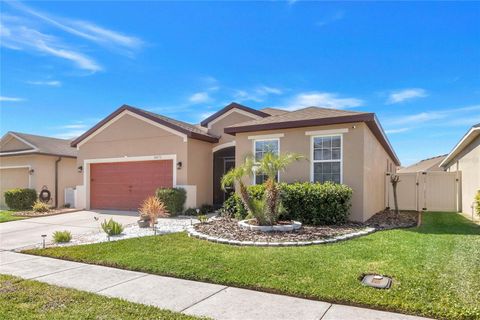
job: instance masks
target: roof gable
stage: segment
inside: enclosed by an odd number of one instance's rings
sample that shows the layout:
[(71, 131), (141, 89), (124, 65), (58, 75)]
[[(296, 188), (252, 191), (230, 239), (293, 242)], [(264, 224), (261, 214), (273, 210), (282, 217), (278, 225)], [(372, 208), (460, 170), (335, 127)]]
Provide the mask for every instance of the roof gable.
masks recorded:
[(190, 124), (167, 117), (158, 114), (133, 107), (127, 105), (123, 105), (76, 139), (72, 141), (71, 146), (76, 147), (80, 144), (85, 142), (91, 136), (110, 124), (112, 120), (123, 114), (121, 113), (134, 115), (139, 118), (147, 122), (157, 124), (172, 132), (173, 133), (194, 139), (215, 143), (218, 142), (218, 137), (214, 136), (195, 126)]
[(480, 122), (479, 124), (473, 125), (469, 130), (461, 139), (447, 156), (440, 164), (440, 166), (446, 168), (450, 162), (468, 146), (479, 136), (480, 136)]
[(224, 129), (225, 133), (235, 135), (236, 133), (271, 130), (315, 126), (357, 122), (364, 122), (374, 134), (377, 139), (396, 164), (400, 166), (400, 162), (380, 124), (374, 113), (359, 112), (333, 109), (316, 107), (310, 107), (302, 109), (264, 118), (250, 121), (230, 126)]
[(269, 114), (252, 108), (233, 102), (223, 108), (207, 118), (201, 122), (201, 126), (206, 127), (208, 127), (209, 123), (210, 123), (217, 119), (221, 117), (232, 110), (238, 110), (252, 115), (257, 118), (259, 117), (263, 118), (264, 117), (268, 117), (271, 115)]
[(70, 146), (70, 140), (49, 137), (29, 134), (16, 132), (8, 132), (2, 139), (2, 141), (13, 139), (17, 140), (24, 144), (27, 148), (23, 149), (11, 150), (6, 149), (5, 151), (0, 147), (0, 156), (2, 156), (32, 154), (38, 154), (69, 157), (76, 157), (76, 150)]

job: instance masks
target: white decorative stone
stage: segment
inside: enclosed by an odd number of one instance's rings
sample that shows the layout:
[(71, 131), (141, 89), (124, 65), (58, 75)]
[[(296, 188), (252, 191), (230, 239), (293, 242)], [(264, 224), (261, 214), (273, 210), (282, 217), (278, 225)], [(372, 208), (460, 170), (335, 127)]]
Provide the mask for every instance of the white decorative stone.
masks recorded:
[(242, 228), (254, 231), (269, 232), (275, 231), (276, 232), (286, 232), (300, 229), (302, 225), (301, 223), (297, 221), (293, 221), (293, 223), (288, 225), (282, 225), (266, 226), (262, 226), (254, 225), (247, 222), (250, 220), (242, 220), (238, 222), (238, 225)]

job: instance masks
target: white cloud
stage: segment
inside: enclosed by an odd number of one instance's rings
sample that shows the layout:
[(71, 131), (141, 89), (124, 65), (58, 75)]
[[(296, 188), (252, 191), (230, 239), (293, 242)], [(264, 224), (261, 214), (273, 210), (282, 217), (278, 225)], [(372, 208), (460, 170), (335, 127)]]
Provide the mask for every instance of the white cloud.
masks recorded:
[(391, 92), (387, 100), (388, 105), (389, 104), (394, 104), (417, 98), (427, 97), (428, 96), (427, 92), (423, 89), (419, 88), (408, 88), (410, 89), (405, 89), (397, 91)]
[(189, 97), (189, 101), (196, 104), (209, 102), (211, 99), (208, 93), (209, 92), (198, 92), (196, 93), (195, 93)]
[(316, 22), (315, 24), (320, 27), (324, 26), (333, 22), (340, 20), (344, 18), (344, 12), (342, 11), (338, 11), (333, 14), (323, 19)]
[(314, 92), (309, 92), (301, 93), (297, 95), (292, 99), (288, 105), (281, 108), (290, 111), (302, 108), (313, 106), (328, 108), (339, 109), (351, 108), (361, 106), (364, 104), (363, 100), (356, 98), (340, 98), (337, 94), (333, 93), (313, 91)]
[(239, 101), (248, 101), (261, 102), (265, 100), (268, 96), (273, 95), (279, 95), (283, 94), (283, 90), (279, 88), (268, 86), (259, 86), (249, 90), (234, 90), (234, 98)]
[(63, 139), (70, 139), (78, 137), (84, 133), (86, 131), (84, 130), (70, 130), (60, 133), (56, 134), (52, 137)]
[(34, 85), (45, 86), (59, 87), (63, 84), (59, 81), (55, 80), (48, 80), (46, 81), (27, 81), (28, 84)]
[(405, 132), (410, 130), (410, 128), (399, 128), (397, 129), (393, 129), (385, 130), (385, 133), (389, 134), (393, 134)]
[(25, 99), (17, 97), (10, 97), (4, 96), (0, 96), (0, 101), (11, 102), (17, 102), (24, 101)]
[(139, 38), (128, 36), (118, 32), (98, 26), (90, 22), (86, 21), (55, 17), (31, 8), (20, 2), (6, 2), (13, 7), (19, 10), (29, 14), (62, 30), (69, 33), (100, 44), (119, 46), (130, 49), (135, 49), (141, 47), (143, 43)]
[(478, 118), (478, 110), (480, 110), (480, 105), (473, 105), (471, 106), (434, 111), (430, 111), (407, 115), (396, 116), (385, 120), (385, 123), (390, 126), (393, 125), (403, 125), (407, 124), (414, 125), (429, 123), (429, 125), (434, 126), (456, 125), (467, 124), (471, 123), (472, 126)]
[(96, 72), (102, 70), (102, 68), (96, 61), (89, 57), (68, 47), (60, 42), (56, 37), (42, 33), (38, 31), (25, 26), (19, 25), (6, 26), (5, 24), (0, 24), (0, 29), (4, 29), (9, 32), (3, 32), (0, 44), (2, 46), (10, 48), (14, 47), (18, 50), (31, 50), (40, 53), (61, 58), (72, 62), (82, 69), (92, 72)]

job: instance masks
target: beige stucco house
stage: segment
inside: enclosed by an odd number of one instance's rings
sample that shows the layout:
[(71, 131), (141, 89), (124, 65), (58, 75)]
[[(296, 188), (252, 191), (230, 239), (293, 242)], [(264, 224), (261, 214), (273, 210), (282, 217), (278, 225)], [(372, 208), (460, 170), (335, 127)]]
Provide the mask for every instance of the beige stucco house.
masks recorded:
[(70, 146), (71, 141), (67, 140), (14, 132), (9, 132), (0, 139), (0, 207), (5, 208), (4, 195), (4, 191), (14, 188), (34, 188), (38, 193), (44, 188), (49, 189), (51, 196), (50, 205), (61, 207), (64, 205), (64, 190), (68, 187), (73, 187), (77, 185), (79, 181), (76, 166), (76, 156), (77, 150)]
[[(257, 110), (236, 103), (232, 103), (196, 125), (190, 124), (126, 105), (121, 107), (71, 143), (77, 152), (76, 172), (81, 172), (81, 185), (77, 188), (86, 208), (136, 210), (142, 200), (160, 186), (181, 186), (187, 190), (187, 207), (197, 207), (205, 203), (220, 206), (228, 195), (220, 187), (220, 177), (250, 154), (260, 157), (267, 151), (278, 153), (295, 152), (305, 155), (308, 159), (294, 164), (285, 172), (278, 175), (281, 182), (308, 181), (333, 181), (348, 184), (354, 189), (351, 220), (363, 221), (385, 207), (385, 173), (394, 171), (400, 163), (374, 113), (357, 112), (313, 107), (290, 112), (271, 108)], [(250, 183), (261, 183), (263, 176), (252, 177)]]
[(441, 166), (450, 172), (461, 171), (462, 175), (461, 184), (461, 209), (463, 213), (471, 214), (473, 209), (475, 195), (480, 189), (480, 123), (471, 127), (467, 133), (462, 138), (442, 162)]

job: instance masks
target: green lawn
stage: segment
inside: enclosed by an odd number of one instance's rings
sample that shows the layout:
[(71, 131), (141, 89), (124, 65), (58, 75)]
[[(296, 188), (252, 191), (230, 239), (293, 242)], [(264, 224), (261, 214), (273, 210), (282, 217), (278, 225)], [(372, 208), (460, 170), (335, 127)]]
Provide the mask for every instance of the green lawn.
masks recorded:
[(0, 319), (133, 319), (160, 319), (164, 320), (183, 319), (198, 319), (198, 318), (139, 304), (128, 302), (114, 298), (109, 298), (94, 294), (60, 287), (4, 275), (0, 275)]
[[(426, 213), (423, 218), (423, 225), (417, 228), (377, 232), (368, 236), (338, 243), (318, 246), (273, 248), (239, 247), (217, 244), (188, 237), (185, 233), (141, 238), (99, 244), (28, 251), (31, 253), (177, 277), (230, 285), (348, 304), (367, 306), (375, 308), (440, 318), (480, 319), (480, 226), (471, 223), (460, 215), (452, 213)], [(395, 282), (390, 290), (381, 290), (364, 287), (358, 282), (362, 273), (377, 273), (392, 276)]]
[(12, 211), (0, 211), (0, 223), (17, 220), (26, 219), (23, 217), (19, 217), (11, 215), (16, 212)]

